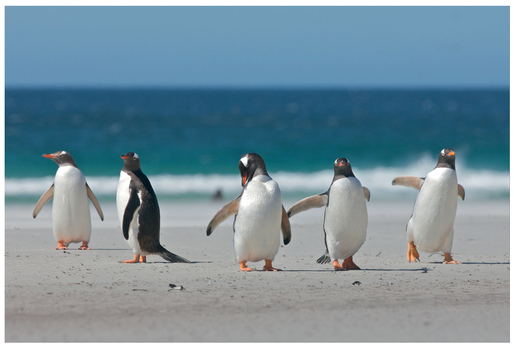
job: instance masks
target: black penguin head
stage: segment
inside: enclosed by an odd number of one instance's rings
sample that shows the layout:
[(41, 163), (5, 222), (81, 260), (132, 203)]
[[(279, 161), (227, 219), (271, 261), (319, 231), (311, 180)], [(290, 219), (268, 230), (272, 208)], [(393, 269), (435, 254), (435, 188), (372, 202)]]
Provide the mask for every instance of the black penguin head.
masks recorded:
[(339, 158), (335, 160), (334, 167), (334, 179), (338, 178), (342, 176), (346, 177), (350, 177), (354, 176), (349, 160), (345, 158)]
[(139, 156), (135, 153), (131, 152), (127, 152), (127, 153), (121, 156), (121, 157), (124, 161), (124, 165), (123, 170), (128, 171), (135, 171), (140, 169), (140, 161)]
[(449, 148), (445, 148), (440, 152), (437, 163), (436, 168), (450, 168), (455, 170), (455, 152), (453, 149)]
[(68, 152), (64, 151), (57, 151), (57, 152), (50, 154), (44, 154), (43, 157), (48, 158), (49, 158), (55, 162), (60, 166), (64, 166), (69, 165), (77, 167), (73, 158)]
[(241, 175), (242, 181), (243, 188), (247, 182), (251, 181), (254, 176), (261, 175), (268, 175), (264, 161), (261, 156), (255, 153), (248, 153), (243, 155), (239, 162), (239, 170)]

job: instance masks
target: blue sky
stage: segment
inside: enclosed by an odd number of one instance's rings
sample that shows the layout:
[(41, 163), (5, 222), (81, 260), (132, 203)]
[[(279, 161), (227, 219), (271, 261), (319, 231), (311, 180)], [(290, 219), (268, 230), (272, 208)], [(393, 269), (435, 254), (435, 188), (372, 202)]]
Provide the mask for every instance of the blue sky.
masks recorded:
[(5, 82), (7, 87), (251, 87), (437, 87), (509, 87), (509, 7), (174, 7), (5, 7)]

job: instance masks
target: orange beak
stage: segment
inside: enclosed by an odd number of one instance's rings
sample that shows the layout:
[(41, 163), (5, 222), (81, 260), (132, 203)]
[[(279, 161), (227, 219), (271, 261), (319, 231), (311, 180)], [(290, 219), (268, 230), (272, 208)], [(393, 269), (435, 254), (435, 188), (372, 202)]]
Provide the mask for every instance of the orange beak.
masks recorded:
[(48, 158), (54, 158), (57, 156), (50, 154), (44, 154), (43, 157)]
[(456, 152), (452, 151), (447, 154), (449, 155), (455, 155), (455, 153)]
[(126, 159), (130, 159), (130, 157), (123, 155), (120, 157), (125, 160)]
[(243, 177), (242, 182), (243, 180), (243, 186), (246, 185), (248, 174), (245, 174)]

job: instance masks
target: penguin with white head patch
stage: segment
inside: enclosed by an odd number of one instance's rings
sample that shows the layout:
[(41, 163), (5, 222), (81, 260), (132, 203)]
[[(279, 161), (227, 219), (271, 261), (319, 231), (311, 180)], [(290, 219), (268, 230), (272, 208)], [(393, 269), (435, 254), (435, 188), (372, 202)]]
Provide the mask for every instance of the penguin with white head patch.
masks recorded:
[[(325, 238), (326, 251), (324, 255), (318, 259), (317, 263), (323, 264), (332, 261), (334, 269), (338, 271), (354, 269), (360, 269), (353, 261), (353, 256), (361, 247), (365, 243), (368, 219), (366, 201), (370, 199), (370, 193), (368, 189), (362, 186), (360, 182), (354, 175), (349, 161), (345, 158), (337, 158), (334, 164), (334, 175), (332, 183), (326, 192), (303, 199), (293, 205), (287, 212), (289, 218), (308, 209), (326, 206), (325, 210), (323, 226)], [(338, 259), (343, 259), (343, 265), (339, 263)]]
[(88, 197), (92, 202), (103, 222), (104, 217), (99, 203), (95, 196), (89, 187), (84, 176), (76, 164), (71, 154), (65, 151), (59, 151), (52, 154), (44, 154), (43, 157), (53, 160), (59, 167), (57, 171), (52, 185), (41, 197), (34, 208), (33, 215), (35, 219), (43, 207), (53, 197), (52, 213), (53, 233), (58, 244), (56, 250), (66, 250), (70, 243), (82, 243), (78, 250), (89, 250), (89, 244), (91, 232), (91, 221)]
[(120, 157), (124, 160), (124, 165), (121, 171), (119, 183), (116, 197), (118, 214), (124, 238), (133, 250), (134, 254), (134, 259), (122, 262), (127, 263), (133, 263), (146, 262), (146, 256), (152, 254), (158, 255), (170, 262), (174, 262), (189, 263), (189, 261), (166, 250), (160, 243), (160, 211), (156, 195), (146, 175), (141, 171), (140, 164), (140, 157), (131, 151)]
[(408, 250), (407, 257), (409, 262), (414, 262), (420, 258), (417, 249), (425, 252), (432, 253), (442, 251), (444, 255), (444, 264), (459, 263), (453, 260), (451, 253), (454, 231), (453, 227), (456, 214), (458, 196), (464, 201), (465, 190), (458, 182), (455, 167), (455, 151), (447, 147), (440, 152), (436, 167), (423, 178), (411, 176), (400, 176), (393, 179), (392, 185), (400, 185), (415, 188), (419, 190), (415, 203), (412, 215), (407, 225)]
[(247, 153), (239, 160), (239, 168), (242, 180), (243, 189), (240, 195), (225, 205), (214, 215), (207, 228), (206, 232), (208, 237), (216, 227), (230, 216), (236, 214), (233, 226), (234, 232), (234, 248), (237, 261), (240, 265), (240, 271), (251, 271), (251, 268), (247, 267), (246, 262), (257, 262), (265, 259), (264, 271), (276, 271), (280, 269), (273, 268), (272, 263), (280, 246), (280, 231), (282, 230), (284, 245), (289, 244), (291, 237), (291, 230), (288, 217), (282, 204), (281, 192), (277, 183), (268, 175), (264, 161), (261, 156), (255, 153)]

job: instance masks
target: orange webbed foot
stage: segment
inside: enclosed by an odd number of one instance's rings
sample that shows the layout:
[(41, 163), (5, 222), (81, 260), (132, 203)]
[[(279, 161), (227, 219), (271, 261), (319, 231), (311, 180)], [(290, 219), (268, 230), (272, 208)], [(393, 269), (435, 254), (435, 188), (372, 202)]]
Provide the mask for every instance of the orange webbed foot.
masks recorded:
[(249, 272), (253, 270), (252, 269), (247, 267), (246, 265), (246, 261), (242, 261), (241, 263), (240, 261), (240, 270), (243, 271)]
[(277, 269), (272, 266), (272, 261), (267, 259), (265, 261), (265, 266), (263, 268), (264, 271), (281, 271), (281, 269)]
[(414, 262), (419, 261), (419, 252), (418, 254), (415, 244), (414, 246), (414, 242), (409, 242), (408, 245), (408, 250), (407, 257), (409, 262)]
[(64, 244), (63, 241), (58, 241), (58, 245), (56, 249), (57, 250), (67, 250), (67, 248)]
[(134, 257), (135, 258), (131, 260), (121, 261), (124, 263), (139, 263), (140, 259), (140, 255), (135, 254)]
[(77, 249), (80, 250), (90, 250), (89, 245), (88, 247), (88, 243), (87, 241), (83, 241), (82, 245)]
[(450, 253), (444, 253), (445, 260), (444, 260), (443, 264), (460, 264), (460, 262), (453, 260), (453, 259)]
[(346, 269), (342, 266), (339, 264), (338, 260), (334, 260), (336, 261), (333, 261), (333, 266), (335, 271), (345, 271)]
[(344, 259), (342, 267), (343, 268), (346, 270), (357, 270), (361, 269), (353, 262), (353, 255), (349, 257), (345, 259)]
[(139, 262), (142, 263), (146, 263), (146, 256), (140, 256), (139, 258)]

